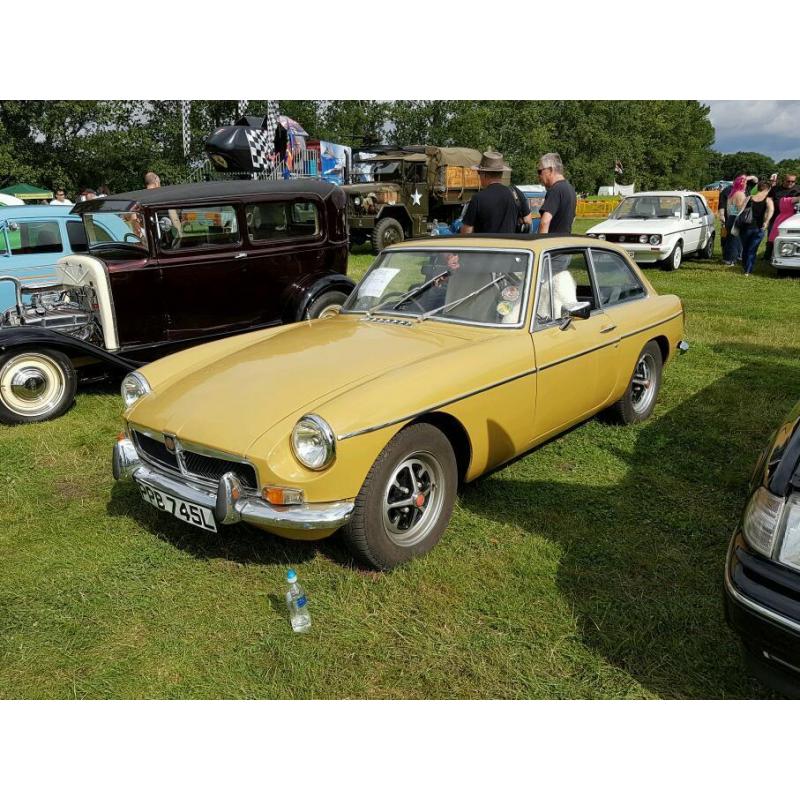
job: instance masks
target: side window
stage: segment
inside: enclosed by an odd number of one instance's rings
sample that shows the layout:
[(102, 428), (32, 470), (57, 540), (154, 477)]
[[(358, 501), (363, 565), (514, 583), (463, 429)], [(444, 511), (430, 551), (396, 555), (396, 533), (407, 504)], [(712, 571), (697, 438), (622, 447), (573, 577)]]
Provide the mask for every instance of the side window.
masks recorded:
[(296, 201), (292, 202), (272, 202), (247, 205), (245, 209), (249, 239), (254, 242), (312, 237), (319, 233), (319, 213), (316, 203)]
[(707, 208), (705, 203), (705, 199), (701, 196), (694, 197), (697, 212), (702, 216), (706, 215), (710, 213)]
[(581, 302), (589, 302), (592, 310), (597, 307), (592, 287), (585, 249), (572, 251), (556, 251), (544, 254), (539, 273), (539, 299), (536, 312), (536, 321), (538, 325), (545, 325), (561, 318), (566, 314), (565, 307)]
[(645, 290), (622, 256), (611, 251), (592, 249), (591, 253), (597, 282), (598, 293), (603, 307), (605, 307), (640, 298), (645, 296)]
[(699, 213), (696, 202), (696, 198), (692, 197), (687, 197), (685, 203), (686, 201), (686, 206), (685, 217), (688, 219), (692, 213)]
[(193, 207), (174, 208), (157, 211), (157, 222), (161, 250), (175, 250), (214, 247), (239, 243), (240, 239), (235, 207), (231, 206), (215, 206), (213, 207)]
[(88, 251), (88, 246), (85, 228), (82, 222), (72, 221), (67, 221), (66, 226), (68, 239), (73, 253), (83, 253)]
[(23, 255), (49, 253), (63, 253), (63, 246), (58, 222), (35, 222), (19, 222), (17, 231), (9, 231), (9, 240), (12, 255)]

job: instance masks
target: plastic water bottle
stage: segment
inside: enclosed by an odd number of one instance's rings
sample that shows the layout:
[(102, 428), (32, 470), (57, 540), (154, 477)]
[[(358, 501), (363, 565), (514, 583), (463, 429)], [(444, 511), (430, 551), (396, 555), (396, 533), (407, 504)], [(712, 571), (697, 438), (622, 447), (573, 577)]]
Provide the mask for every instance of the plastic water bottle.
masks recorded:
[(308, 630), (311, 625), (311, 618), (306, 594), (300, 583), (298, 582), (296, 573), (293, 569), (289, 569), (286, 576), (289, 587), (286, 593), (286, 600), (289, 611), (292, 628), (296, 632), (303, 632)]

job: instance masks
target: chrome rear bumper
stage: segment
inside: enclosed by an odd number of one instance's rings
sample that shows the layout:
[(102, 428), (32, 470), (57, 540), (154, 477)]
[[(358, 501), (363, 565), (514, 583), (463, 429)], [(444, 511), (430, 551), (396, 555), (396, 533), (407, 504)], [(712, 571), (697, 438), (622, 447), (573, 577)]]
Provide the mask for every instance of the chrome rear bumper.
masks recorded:
[(303, 531), (330, 530), (345, 524), (352, 514), (354, 503), (350, 501), (340, 501), (325, 503), (308, 503), (297, 505), (275, 506), (255, 495), (246, 495), (234, 473), (225, 473), (220, 480), (216, 490), (188, 480), (181, 476), (167, 474), (142, 461), (129, 438), (121, 438), (114, 446), (112, 461), (113, 477), (118, 481), (129, 479), (146, 484), (184, 501), (206, 508), (212, 512), (217, 522), (221, 524), (232, 524), (242, 521), (269, 529)]

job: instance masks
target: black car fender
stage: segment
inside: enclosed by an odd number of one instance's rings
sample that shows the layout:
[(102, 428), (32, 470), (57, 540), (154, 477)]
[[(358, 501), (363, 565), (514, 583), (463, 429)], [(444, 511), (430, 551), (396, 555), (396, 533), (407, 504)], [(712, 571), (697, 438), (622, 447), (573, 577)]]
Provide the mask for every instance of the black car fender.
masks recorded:
[(102, 348), (58, 331), (48, 329), (36, 326), (16, 326), (12, 328), (0, 328), (0, 356), (11, 349), (24, 348), (47, 348), (59, 350), (74, 360), (79, 358), (88, 357), (115, 369), (129, 371), (142, 364), (111, 353)]
[(284, 322), (292, 322), (302, 320), (305, 316), (307, 309), (319, 296), (328, 291), (340, 291), (349, 296), (356, 283), (348, 276), (337, 273), (317, 273), (301, 277), (289, 287), (284, 295), (282, 306)]

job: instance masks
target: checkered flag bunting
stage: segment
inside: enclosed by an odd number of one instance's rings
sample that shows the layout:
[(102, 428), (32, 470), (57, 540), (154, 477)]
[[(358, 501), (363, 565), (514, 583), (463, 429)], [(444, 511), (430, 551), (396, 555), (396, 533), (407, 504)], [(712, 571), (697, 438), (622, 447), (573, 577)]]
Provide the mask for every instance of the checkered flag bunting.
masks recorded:
[(181, 100), (180, 102), (182, 121), (182, 141), (184, 157), (188, 159), (190, 150), (191, 139), (190, 120), (190, 113), (191, 101)]
[(274, 148), (273, 144), (274, 134), (274, 128), (271, 134), (268, 130), (248, 128), (245, 132), (247, 138), (251, 156), (252, 165), (253, 171), (265, 171), (271, 166), (270, 157)]

